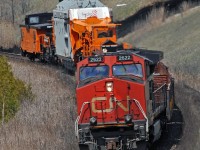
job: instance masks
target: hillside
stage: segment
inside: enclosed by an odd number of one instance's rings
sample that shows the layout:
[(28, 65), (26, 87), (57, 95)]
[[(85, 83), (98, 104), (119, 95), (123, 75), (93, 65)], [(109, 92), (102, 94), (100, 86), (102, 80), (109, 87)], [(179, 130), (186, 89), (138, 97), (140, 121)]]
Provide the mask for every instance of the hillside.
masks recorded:
[[(1, 0), (0, 3), (0, 49), (2, 48), (6, 49), (11, 48), (15, 46), (19, 47), (20, 45), (20, 38), (21, 38), (19, 25), (23, 23), (24, 21), (25, 15), (30, 14), (44, 12), (52, 12), (52, 10), (57, 7), (55, 6), (58, 4), (59, 0), (48, 0), (48, 2), (44, 0)], [(104, 4), (112, 8), (113, 10), (114, 16), (114, 20), (117, 21), (122, 20), (133, 14), (142, 8), (151, 5), (156, 2), (165, 1), (167, 0), (108, 0), (101, 0)], [(122, 3), (127, 5), (123, 7), (117, 7), (116, 5), (118, 4), (122, 4)]]
[(200, 127), (199, 125), (200, 121), (199, 116), (200, 112), (199, 108), (200, 102), (200, 67), (199, 63), (200, 57), (200, 25), (200, 8), (197, 7), (180, 14), (174, 16), (169, 18), (162, 22), (158, 21), (156, 25), (156, 20), (154, 17), (154, 24), (150, 24), (150, 20), (144, 23), (143, 22), (139, 28), (120, 40), (127, 41), (137, 47), (141, 47), (156, 50), (163, 50), (165, 58), (164, 61), (169, 67), (175, 78), (176, 82), (176, 102), (178, 106), (182, 111), (183, 117), (185, 123), (184, 125), (183, 136), (180, 141), (178, 149), (196, 150), (200, 148), (200, 134), (199, 136)]
[[(165, 14), (162, 8), (153, 11), (145, 21), (139, 21), (135, 26), (123, 25), (123, 27), (132, 29), (132, 32), (119, 40), (128, 42), (137, 47), (141, 47), (156, 50), (163, 50), (165, 58), (164, 62), (168, 65), (170, 70), (175, 78), (176, 82), (176, 103), (182, 114), (179, 114), (184, 121), (183, 137), (176, 136), (177, 132), (183, 132), (173, 129), (174, 134), (168, 133), (169, 135), (166, 141), (165, 135), (162, 140), (166, 143), (159, 142), (161, 146), (154, 149), (164, 149), (169, 150), (173, 149), (184, 150), (196, 150), (200, 149), (200, 121), (199, 116), (200, 112), (199, 108), (200, 104), (200, 68), (198, 63), (200, 59), (200, 8), (189, 10), (187, 5), (183, 5), (184, 13), (167, 18), (165, 18)], [(11, 65), (15, 76), (32, 85), (33, 92), (36, 97), (34, 102), (24, 102), (21, 107), (15, 118), (8, 123), (4, 128), (0, 128), (0, 141), (1, 149), (17, 149), (21, 150), (32, 149), (77, 149), (76, 140), (74, 134), (74, 122), (76, 114), (74, 114), (75, 110), (74, 93), (70, 89), (75, 89), (74, 78), (62, 73), (62, 70), (32, 63), (18, 62), (11, 60), (9, 62)], [(8, 48), (14, 45), (19, 46), (20, 34), (18, 25), (22, 22), (25, 14), (48, 11), (51, 11), (57, 3), (55, 0), (43, 1), (39, 0), (25, 1), (26, 12), (22, 13), (22, 8), (24, 0), (14, 0), (15, 4), (15, 11), (19, 11), (13, 25), (9, 12), (6, 17), (1, 15), (0, 21), (0, 46)], [(101, 1), (113, 8), (114, 14), (116, 20), (122, 20), (141, 9), (152, 4), (157, 0), (103, 0)], [(4, 6), (2, 2), (6, 2), (6, 7), (10, 6), (10, 1), (1, 0), (0, 6)], [(122, 4), (124, 3), (128, 4), (123, 7), (116, 7), (117, 4)], [(171, 142), (172, 139), (179, 142)]]
[(150, 49), (155, 49), (164, 51), (165, 57), (165, 61), (168, 63), (179, 80), (183, 81), (193, 88), (194, 88), (200, 91), (200, 86), (198, 83), (200, 80), (200, 69), (198, 61), (200, 60), (200, 25), (199, 27), (200, 21), (200, 8), (194, 8), (182, 14), (179, 14), (174, 17), (169, 18), (165, 20), (165, 22), (160, 23), (159, 27), (155, 27), (157, 23), (155, 23), (153, 28), (147, 23), (143, 28), (139, 29), (123, 38), (124, 41), (127, 41), (137, 47), (142, 47)]
[(58, 67), (54, 67), (31, 62), (26, 62), (13, 60), (9, 60), (9, 64), (11, 65), (13, 73), (16, 77), (31, 85), (34, 96), (34, 101), (24, 101), (21, 105), (19, 110), (14, 118), (4, 125), (4, 127), (0, 126), (0, 150), (60, 150), (65, 149), (70, 150), (74, 150), (78, 149), (77, 146), (76, 139), (74, 135), (74, 126), (75, 118), (76, 114), (74, 113), (76, 109), (75, 107), (74, 94), (75, 90), (70, 89), (75, 89), (74, 80), (71, 76), (66, 75), (66, 73), (63, 73), (63, 69), (59, 69)]
[(104, 4), (113, 9), (114, 19), (113, 17), (114, 21), (120, 21), (125, 19), (134, 14), (140, 10), (148, 6), (151, 6), (155, 4), (155, 3), (169, 1), (167, 0), (108, 0), (110, 1), (106, 0), (101, 0)]

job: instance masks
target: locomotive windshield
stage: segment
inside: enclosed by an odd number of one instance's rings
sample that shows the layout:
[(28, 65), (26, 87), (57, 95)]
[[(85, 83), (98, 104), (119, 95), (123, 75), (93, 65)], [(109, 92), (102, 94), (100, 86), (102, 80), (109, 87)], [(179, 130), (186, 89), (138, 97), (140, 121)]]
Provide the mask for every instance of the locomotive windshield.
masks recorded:
[(107, 66), (90, 66), (86, 67), (81, 67), (80, 70), (80, 80), (82, 81), (86, 79), (93, 78), (104, 77), (108, 77), (109, 75), (109, 67)]
[(116, 76), (120, 76), (133, 75), (139, 77), (143, 77), (142, 69), (142, 65), (140, 64), (121, 64), (119, 65), (115, 65), (112, 67), (113, 71), (113, 75)]
[(98, 31), (98, 38), (102, 38), (113, 37), (113, 29), (109, 29), (106, 31)]
[(38, 24), (39, 22), (39, 16), (33, 16), (35, 17), (30, 17), (29, 19), (29, 23), (32, 24)]

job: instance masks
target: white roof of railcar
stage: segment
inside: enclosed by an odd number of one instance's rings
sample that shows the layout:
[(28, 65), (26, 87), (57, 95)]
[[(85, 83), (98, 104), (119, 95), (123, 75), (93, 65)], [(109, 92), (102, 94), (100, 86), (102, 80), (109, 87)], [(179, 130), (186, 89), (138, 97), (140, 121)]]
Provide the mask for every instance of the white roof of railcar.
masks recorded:
[(99, 7), (105, 7), (105, 5), (98, 0), (65, 0), (63, 1), (58, 4), (57, 3), (57, 8), (55, 10), (63, 11), (68, 12), (69, 10), (69, 9), (84, 8)]

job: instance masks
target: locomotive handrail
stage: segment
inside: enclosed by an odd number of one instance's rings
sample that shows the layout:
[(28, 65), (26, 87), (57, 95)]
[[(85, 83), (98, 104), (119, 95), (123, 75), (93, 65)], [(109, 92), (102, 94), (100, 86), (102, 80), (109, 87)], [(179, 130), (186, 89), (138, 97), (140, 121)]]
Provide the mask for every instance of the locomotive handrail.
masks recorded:
[(142, 113), (146, 120), (146, 133), (149, 133), (148, 123), (148, 119), (142, 107), (141, 106), (139, 101), (135, 99), (133, 99), (138, 107)]
[(156, 93), (158, 91), (166, 85), (166, 83), (165, 83), (162, 85), (157, 89), (152, 93)]
[(80, 119), (80, 116), (82, 115), (83, 107), (84, 109), (85, 105), (91, 103), (89, 102), (84, 102), (82, 105), (79, 116), (77, 118), (75, 122), (75, 132), (77, 139), (79, 137), (78, 132), (78, 123)]

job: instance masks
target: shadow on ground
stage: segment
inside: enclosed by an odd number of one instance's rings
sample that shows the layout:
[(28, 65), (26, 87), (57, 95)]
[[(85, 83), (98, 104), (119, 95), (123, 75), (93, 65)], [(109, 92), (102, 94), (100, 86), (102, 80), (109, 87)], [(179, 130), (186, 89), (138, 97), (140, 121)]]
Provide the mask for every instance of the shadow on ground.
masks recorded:
[(180, 109), (179, 109), (177, 105), (175, 105), (173, 115), (171, 122), (167, 124), (167, 126), (166, 130), (164, 130), (160, 139), (152, 145), (151, 150), (170, 150), (177, 147), (175, 146), (178, 145), (181, 139), (183, 132), (183, 125), (184, 123), (182, 113)]

